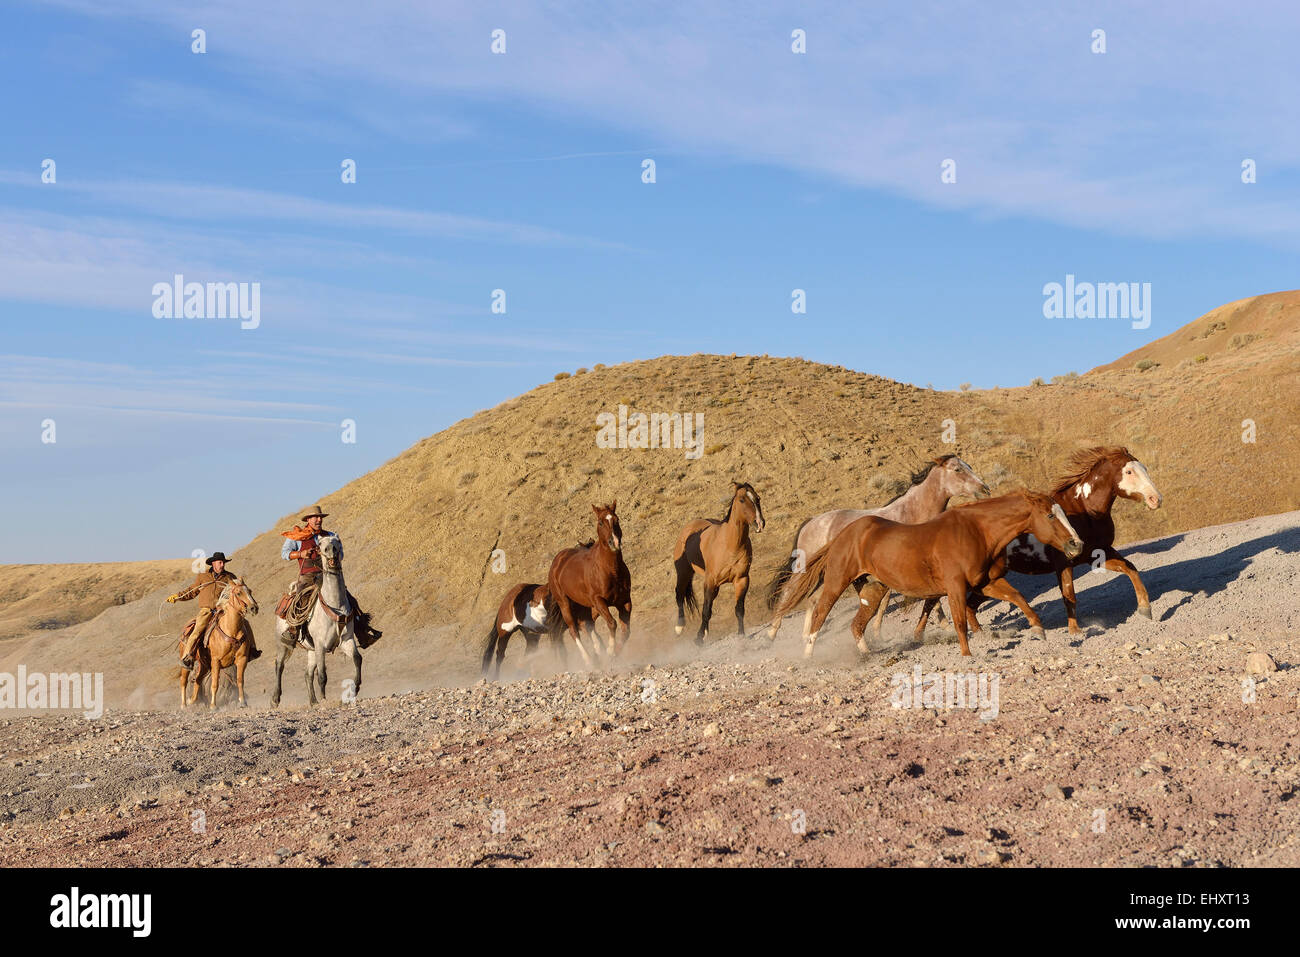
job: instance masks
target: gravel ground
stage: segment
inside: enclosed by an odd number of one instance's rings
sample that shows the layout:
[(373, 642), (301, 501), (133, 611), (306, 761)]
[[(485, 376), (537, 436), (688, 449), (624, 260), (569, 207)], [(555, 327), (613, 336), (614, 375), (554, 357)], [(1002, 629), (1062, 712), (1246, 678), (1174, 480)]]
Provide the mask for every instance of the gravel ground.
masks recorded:
[[(1300, 513), (1287, 513), (1128, 546), (1152, 596), (1154, 621), (1135, 616), (1132, 590), (1124, 577), (1094, 572), (1079, 578), (1082, 636), (1069, 638), (1052, 579), (1014, 579), (1044, 618), (1048, 637), (1033, 639), (1019, 614), (1005, 605), (985, 607), (972, 658), (960, 658), (953, 634), (933, 626), (920, 646), (910, 642), (911, 615), (891, 614), (880, 646), (862, 659), (846, 632), (852, 606), (839, 606), (811, 661), (804, 661), (794, 619), (774, 645), (753, 636), (716, 640), (697, 654), (691, 642), (644, 636), (628, 659), (606, 673), (519, 677), (523, 659), (508, 658), (506, 683), (440, 687), (308, 710), (107, 711), (99, 721), (58, 713), (0, 719), (0, 864), (165, 866), (498, 865), (1297, 865), (1300, 769), (1293, 740), (1300, 680), (1293, 649), (1300, 608), (1294, 580)], [(976, 674), (998, 695), (980, 708), (895, 706), (916, 668), (923, 674)]]

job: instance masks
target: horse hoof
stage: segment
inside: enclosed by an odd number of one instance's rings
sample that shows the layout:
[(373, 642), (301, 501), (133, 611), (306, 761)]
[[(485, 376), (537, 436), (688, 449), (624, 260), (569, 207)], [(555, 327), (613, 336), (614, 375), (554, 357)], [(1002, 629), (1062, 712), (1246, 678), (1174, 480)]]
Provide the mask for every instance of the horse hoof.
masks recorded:
[(1045, 631), (1043, 627), (1039, 626), (1033, 626), (1030, 630), (1033, 635), (1038, 638), (1045, 638)]
[(1152, 612), (1149, 604), (1144, 606), (1139, 606), (1138, 613), (1142, 615), (1148, 619), (1152, 619)]
[(684, 629), (684, 625), (675, 625), (675, 635), (681, 635)]

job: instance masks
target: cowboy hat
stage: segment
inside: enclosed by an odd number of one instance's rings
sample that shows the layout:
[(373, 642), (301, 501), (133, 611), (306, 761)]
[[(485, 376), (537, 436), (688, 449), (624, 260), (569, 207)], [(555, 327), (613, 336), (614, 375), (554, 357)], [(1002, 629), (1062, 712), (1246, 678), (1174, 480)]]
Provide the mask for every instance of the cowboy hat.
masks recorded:
[(216, 551), (211, 556), (206, 559), (206, 564), (210, 566), (216, 561), (227, 562), (228, 560), (222, 551)]
[(328, 513), (324, 513), (321, 509), (319, 505), (316, 505), (312, 507), (313, 508), (300, 517), (304, 521), (312, 517), (321, 517), (322, 519), (327, 516)]

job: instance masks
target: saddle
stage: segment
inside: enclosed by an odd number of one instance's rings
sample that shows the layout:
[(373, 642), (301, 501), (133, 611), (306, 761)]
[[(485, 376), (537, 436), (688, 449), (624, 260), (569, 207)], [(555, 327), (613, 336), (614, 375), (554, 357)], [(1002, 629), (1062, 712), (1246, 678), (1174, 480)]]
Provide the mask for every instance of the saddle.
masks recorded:
[[(242, 628), (240, 635), (236, 638), (232, 638), (219, 628), (218, 616), (214, 614), (210, 619), (201, 639), (199, 645), (205, 649), (209, 647), (209, 639), (214, 629), (218, 630), (223, 636), (232, 641), (236, 647), (248, 639), (246, 633)], [(190, 619), (182, 631), (181, 640), (185, 642), (192, 634), (198, 617)]]

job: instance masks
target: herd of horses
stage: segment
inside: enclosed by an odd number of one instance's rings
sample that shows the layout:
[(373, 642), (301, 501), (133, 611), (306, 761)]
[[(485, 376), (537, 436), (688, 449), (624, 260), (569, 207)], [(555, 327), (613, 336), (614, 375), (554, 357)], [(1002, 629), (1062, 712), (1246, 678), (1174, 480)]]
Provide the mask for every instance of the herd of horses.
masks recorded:
[[(970, 655), (968, 632), (980, 633), (976, 610), (986, 600), (1006, 600), (1018, 608), (1036, 634), (1044, 634), (1041, 619), (1005, 577), (1008, 572), (1056, 575), (1071, 635), (1079, 632), (1073, 568), (1085, 563), (1126, 574), (1134, 587), (1138, 612), (1151, 618), (1149, 598), (1135, 567), (1115, 550), (1111, 508), (1120, 497), (1157, 509), (1163, 501), (1146, 468), (1124, 447), (1081, 449), (1071, 456), (1065, 472), (1048, 493), (1021, 489), (995, 497), (967, 463), (955, 455), (943, 455), (912, 476), (911, 486), (891, 502), (877, 509), (836, 509), (808, 518), (798, 528), (790, 554), (776, 570), (765, 592), (773, 617), (767, 636), (774, 641), (784, 616), (804, 606), (804, 656), (812, 656), (818, 634), (833, 606), (852, 583), (860, 603), (850, 629), (860, 651), (869, 652), (863, 634), (870, 621), (879, 636), (891, 593), (924, 603), (915, 631), (918, 640), (941, 597), (946, 599), (962, 655)], [(587, 544), (565, 549), (554, 557), (545, 583), (517, 583), (504, 596), (488, 634), (482, 661), (483, 673), (497, 679), (509, 639), (522, 632), (530, 657), (545, 633), (563, 660), (567, 633), (587, 666), (616, 657), (628, 639), (632, 606), (630, 572), (622, 554), (622, 531), (614, 504), (594, 507), (596, 533)], [(722, 585), (734, 586), (736, 632), (742, 635), (753, 554), (751, 532), (762, 531), (765, 523), (758, 493), (751, 484), (733, 481), (730, 501), (722, 519), (698, 518), (683, 526), (674, 549), (676, 632), (682, 634), (688, 613), (699, 613), (698, 645), (708, 636), (714, 602)], [(596, 627), (599, 618), (609, 633), (603, 650)], [(696, 601), (694, 576), (702, 577), (703, 603)], [(976, 499), (950, 508), (952, 498)]]
[[(1070, 633), (1079, 632), (1073, 568), (1086, 563), (1126, 574), (1134, 587), (1138, 612), (1151, 618), (1149, 598), (1135, 567), (1115, 550), (1111, 508), (1118, 497), (1136, 500), (1155, 510), (1163, 502), (1145, 467), (1123, 447), (1095, 447), (1074, 453), (1065, 473), (1048, 493), (1021, 489), (995, 497), (967, 463), (955, 455), (943, 455), (912, 476), (910, 486), (890, 503), (875, 509), (835, 509), (810, 517), (798, 527), (791, 552), (775, 570), (766, 592), (772, 641), (786, 615), (804, 606), (804, 655), (810, 656), (830, 610), (851, 584), (860, 601), (850, 629), (860, 651), (869, 652), (863, 635), (870, 621), (879, 636), (891, 593), (924, 603), (915, 631), (918, 640), (940, 598), (945, 598), (963, 655), (969, 655), (968, 632), (980, 633), (976, 611), (985, 600), (1005, 600), (1016, 606), (1036, 633), (1044, 634), (1041, 619), (1005, 577), (1009, 573), (1056, 574)], [(489, 632), (481, 663), (484, 674), (498, 679), (509, 639), (522, 632), (530, 657), (546, 634), (562, 660), (567, 658), (567, 634), (589, 669), (617, 656), (629, 639), (633, 580), (623, 556), (623, 534), (615, 504), (593, 506), (595, 534), (588, 543), (564, 549), (554, 556), (545, 583), (517, 583), (503, 597)], [(733, 481), (729, 505), (721, 519), (698, 518), (682, 527), (673, 551), (677, 635), (684, 630), (688, 613), (700, 616), (696, 644), (708, 637), (715, 599), (723, 585), (734, 586), (736, 633), (743, 635), (753, 553), (751, 534), (766, 526), (759, 494), (750, 483)], [(326, 655), (338, 647), (352, 660), (354, 671), (345, 693), (355, 697), (361, 686), (361, 654), (351, 615), (332, 611), (345, 608), (341, 548), (322, 545), (322, 597), (306, 626), (308, 695), (312, 705), (325, 698)], [(192, 693), (188, 693), (189, 669), (180, 675), (181, 704), (193, 704), (206, 677), (210, 679), (209, 707), (215, 706), (221, 669), (234, 666), (239, 705), (245, 705), (244, 676), (250, 649), (248, 617), (259, 611), (249, 585), (238, 579), (227, 584), (218, 601), (209, 637), (200, 654)], [(278, 618), (273, 706), (280, 702), (283, 667), (295, 646)], [(702, 578), (702, 603), (695, 597), (694, 578)], [(972, 498), (972, 502), (949, 507), (954, 498)], [(603, 648), (597, 622), (608, 632)]]

